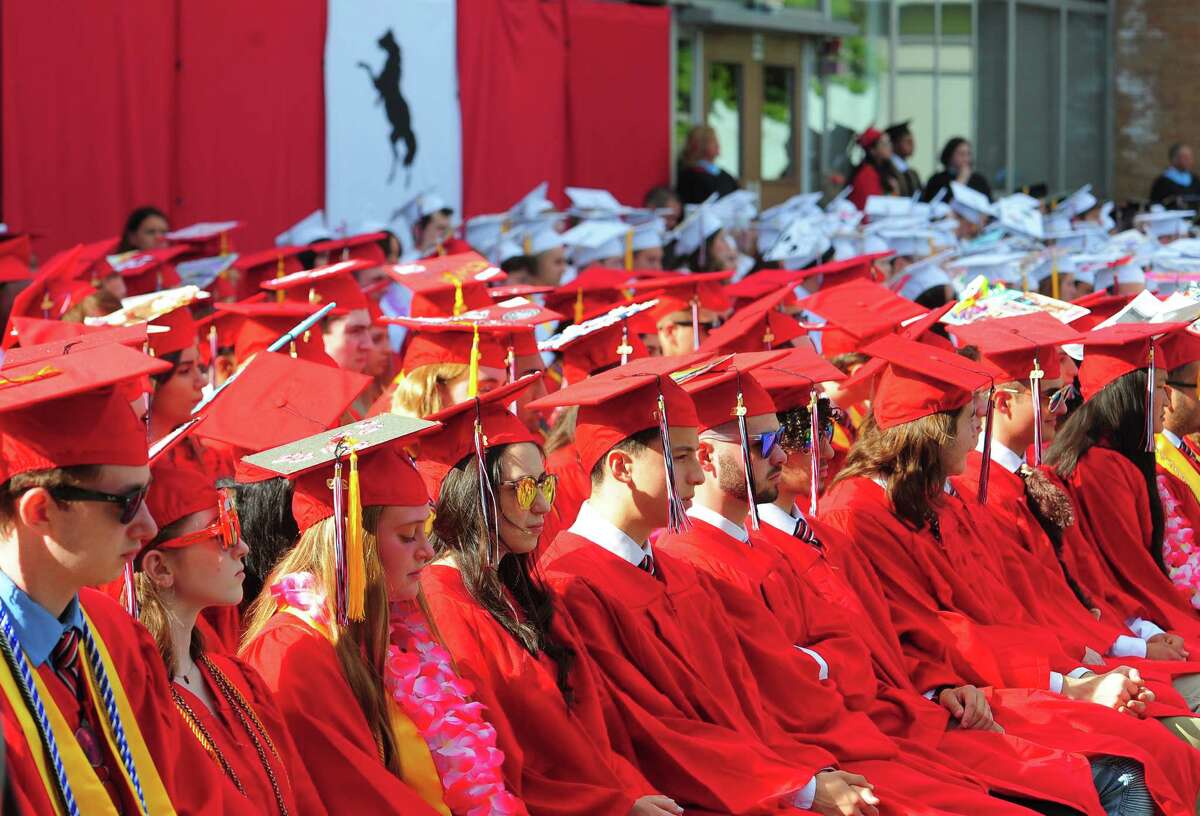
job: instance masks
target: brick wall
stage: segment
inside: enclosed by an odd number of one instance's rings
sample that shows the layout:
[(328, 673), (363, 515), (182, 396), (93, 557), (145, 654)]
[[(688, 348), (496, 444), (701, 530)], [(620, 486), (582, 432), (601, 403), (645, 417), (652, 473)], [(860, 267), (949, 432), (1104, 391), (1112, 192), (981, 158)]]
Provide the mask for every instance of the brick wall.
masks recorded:
[(1151, 182), (1165, 168), (1168, 145), (1176, 141), (1188, 142), (1200, 152), (1200, 0), (1116, 0), (1114, 87), (1114, 198), (1146, 198)]

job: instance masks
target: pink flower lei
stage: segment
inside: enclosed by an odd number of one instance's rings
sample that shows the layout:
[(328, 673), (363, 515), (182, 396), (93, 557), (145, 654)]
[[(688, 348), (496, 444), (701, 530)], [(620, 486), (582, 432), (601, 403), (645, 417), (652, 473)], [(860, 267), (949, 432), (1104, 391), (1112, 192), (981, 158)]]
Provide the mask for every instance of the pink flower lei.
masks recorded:
[(506, 789), (502, 774), (504, 755), (496, 746), (496, 731), (483, 717), (484, 705), (470, 700), (473, 687), (454, 671), (449, 654), (433, 637), (420, 610), (411, 605), (393, 604), (391, 612), (391, 633), (385, 669), (385, 683), (393, 698), (414, 723), (428, 746), (442, 782), (445, 803), (456, 816), (524, 816), (526, 811), (521, 802)]
[(282, 607), (288, 607), (303, 613), (315, 623), (323, 626), (329, 624), (331, 620), (327, 607), (325, 595), (317, 588), (315, 577), (309, 572), (297, 572), (284, 575), (271, 585), (270, 591), (277, 604)]
[(1164, 513), (1163, 556), (1170, 578), (1178, 589), (1186, 595), (1194, 608), (1200, 608), (1200, 549), (1196, 545), (1195, 532), (1185, 519), (1180, 505), (1168, 488), (1165, 476), (1160, 474), (1157, 478), (1157, 486)]

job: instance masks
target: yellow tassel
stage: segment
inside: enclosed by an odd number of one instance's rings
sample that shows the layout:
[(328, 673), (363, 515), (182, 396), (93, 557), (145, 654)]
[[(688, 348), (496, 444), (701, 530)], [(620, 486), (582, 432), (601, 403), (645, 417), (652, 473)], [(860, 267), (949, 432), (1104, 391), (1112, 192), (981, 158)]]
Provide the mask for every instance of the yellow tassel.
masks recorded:
[[(285, 277), (285, 262), (284, 257), (280, 255), (277, 262), (276, 279)], [(283, 303), (285, 300), (285, 291), (281, 289), (276, 291), (276, 298), (278, 303)]]
[(630, 229), (626, 234), (625, 243), (624, 264), (626, 272), (633, 270), (633, 244), (634, 230)]
[(479, 363), (481, 355), (479, 347), (480, 340), (478, 324), (473, 327), (473, 335), (471, 348), (470, 352), (468, 398), (474, 398), (478, 396)]
[(452, 309), (453, 316), (457, 316), (467, 311), (463, 291), (463, 281), (458, 277), (450, 273), (443, 274), (443, 279), (450, 283), (454, 286), (454, 301)]
[(1052, 279), (1052, 297), (1057, 300), (1061, 299), (1060, 280), (1057, 256), (1056, 254), (1052, 256), (1051, 281)]
[(224, 256), (229, 254), (229, 242), (227, 233), (223, 232), (219, 234), (219, 255)]
[(350, 621), (362, 621), (365, 617), (365, 608), (366, 570), (363, 537), (361, 492), (357, 453), (352, 449), (349, 456), (350, 470), (347, 503), (346, 537), (347, 599), (347, 615)]
[(582, 288), (577, 289), (577, 294), (574, 306), (574, 322), (577, 324), (583, 322), (584, 307), (583, 296), (583, 292)]
[(527, 233), (523, 241), (523, 254), (527, 256), (532, 255), (532, 237)]

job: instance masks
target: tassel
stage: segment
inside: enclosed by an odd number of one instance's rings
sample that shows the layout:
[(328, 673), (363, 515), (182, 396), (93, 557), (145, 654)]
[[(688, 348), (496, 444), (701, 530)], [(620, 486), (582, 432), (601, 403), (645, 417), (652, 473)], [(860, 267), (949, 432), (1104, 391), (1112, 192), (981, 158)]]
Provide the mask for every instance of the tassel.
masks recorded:
[(229, 254), (229, 244), (227, 232), (222, 232), (219, 236), (219, 255), (224, 256)]
[(674, 533), (686, 531), (691, 528), (690, 520), (686, 513), (684, 505), (677, 492), (673, 464), (673, 456), (670, 443), (669, 424), (665, 400), (662, 394), (660, 384), (660, 392), (658, 398), (658, 415), (660, 439), (662, 444), (665, 468), (666, 484), (668, 495), (668, 531)]
[[(278, 279), (285, 277), (285, 261), (283, 255), (280, 255), (277, 260), (277, 266), (275, 278)], [(285, 300), (285, 291), (281, 289), (276, 291), (276, 299), (278, 303), (283, 303)]]
[(338, 459), (334, 464), (334, 474), (329, 486), (332, 490), (334, 551), (335, 559), (335, 585), (336, 595), (335, 602), (336, 620), (340, 626), (348, 626), (348, 588), (346, 538), (346, 531), (344, 523), (345, 497), (342, 475), (343, 467), (342, 461)]
[(50, 313), (53, 308), (54, 304), (47, 288), (40, 305), (43, 315), (43, 319), (50, 319)]
[(350, 470), (347, 503), (346, 537), (347, 607), (347, 618), (351, 621), (360, 621), (365, 619), (366, 564), (364, 547), (360, 477), (357, 452), (352, 447), (349, 456)]
[(453, 316), (458, 316), (462, 314), (467, 310), (463, 293), (463, 281), (458, 277), (452, 274), (448, 273), (444, 275), (442, 279), (454, 285), (454, 300), (452, 310)]
[(1154, 429), (1155, 423), (1153, 414), (1154, 410), (1154, 405), (1156, 370), (1155, 350), (1152, 340), (1149, 356), (1148, 377), (1145, 399), (1145, 429), (1144, 451), (1148, 453), (1154, 452)]
[(626, 271), (632, 271), (633, 267), (633, 245), (634, 229), (627, 230), (625, 241), (624, 266)]
[(488, 566), (495, 567), (500, 563), (500, 544), (498, 532), (498, 506), (494, 489), (487, 469), (485, 456), (487, 441), (482, 425), (479, 403), (476, 399), (475, 406), (476, 416), (474, 426), (474, 449), (477, 468), (477, 475), (482, 517), (487, 534), (487, 544), (486, 561)]
[(1042, 462), (1042, 414), (1040, 398), (1040, 380), (1044, 377), (1044, 372), (1040, 367), (1039, 360), (1035, 356), (1033, 369), (1029, 374), (1034, 426), (1034, 456), (1035, 464), (1040, 466)]
[(1057, 300), (1061, 299), (1060, 276), (1057, 252), (1052, 253), (1051, 277), (1052, 287), (1052, 297)]
[(218, 333), (215, 325), (210, 325), (208, 338), (210, 357), (208, 373), (208, 382), (211, 389), (216, 387), (217, 366), (216, 364), (219, 351), (218, 342)]
[(744, 477), (748, 499), (752, 528), (757, 531), (760, 527), (756, 499), (756, 491), (753, 476), (749, 437), (746, 419), (747, 410), (744, 404), (743, 394), (740, 387), (740, 371), (737, 376), (739, 381), (739, 388), (737, 396), (737, 405), (733, 412), (738, 428), (743, 463)]
[(574, 307), (574, 322), (578, 324), (583, 322), (584, 309), (583, 294), (582, 288), (578, 288), (577, 291)]
[(981, 504), (986, 504), (990, 471), (994, 406), (994, 383), (989, 390), (984, 431), (984, 444), (982, 452), (982, 460), (980, 470), (978, 499)]
[(515, 349), (513, 345), (508, 345), (505, 360), (508, 373), (509, 382), (514, 382), (517, 378), (517, 367)]
[(134, 572), (134, 567), (132, 561), (125, 564), (123, 572), (124, 603), (126, 610), (130, 616), (136, 619), (139, 614), (138, 604), (135, 587)]
[(527, 256), (532, 256), (532, 237), (527, 233), (523, 240), (523, 254)]
[(629, 344), (628, 335), (628, 326), (626, 321), (622, 321), (622, 332), (621, 341), (616, 351), (620, 356), (621, 365), (626, 365), (629, 361), (629, 357), (634, 351), (633, 347)]
[(821, 448), (819, 411), (819, 393), (815, 385), (810, 390), (809, 412), (810, 416), (810, 493), (809, 518), (813, 517), (817, 514), (818, 502), (820, 491), (820, 448)]
[(478, 323), (473, 326), (473, 335), (470, 353), (469, 370), (468, 398), (474, 398), (478, 396), (479, 365), (481, 354), (479, 347), (480, 341)]
[(691, 300), (691, 315), (693, 334), (693, 351), (699, 351), (700, 346), (699, 323), (699, 297), (697, 293)]

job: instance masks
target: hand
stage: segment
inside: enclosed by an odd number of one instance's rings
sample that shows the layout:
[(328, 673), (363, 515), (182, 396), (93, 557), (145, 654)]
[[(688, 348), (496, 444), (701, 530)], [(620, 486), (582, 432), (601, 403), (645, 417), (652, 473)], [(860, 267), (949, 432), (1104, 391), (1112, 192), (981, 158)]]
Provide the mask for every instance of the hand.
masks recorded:
[(1102, 612), (1099, 608), (1092, 608), (1089, 610), (1096, 620), (1099, 621), (1101, 620)]
[(1090, 665), (1094, 666), (1103, 665), (1105, 661), (1102, 656), (1090, 647), (1085, 646), (1085, 651), (1081, 662), (1085, 665)]
[(1147, 639), (1147, 657), (1156, 660), (1175, 660), (1182, 661), (1189, 659), (1189, 651), (1185, 648), (1183, 637), (1172, 633), (1160, 633)]
[(816, 791), (811, 810), (826, 816), (877, 816), (878, 812), (875, 806), (879, 801), (872, 791), (873, 786), (862, 776), (841, 771), (826, 771), (816, 775)]
[(973, 685), (965, 685), (955, 688), (944, 689), (939, 696), (938, 702), (952, 714), (959, 722), (960, 727), (971, 730), (994, 731), (1002, 733), (1004, 729), (994, 721), (990, 706), (984, 694)]
[(685, 811), (668, 797), (660, 795), (651, 795), (639, 798), (634, 804), (628, 816), (678, 816)]
[(1091, 674), (1081, 678), (1063, 677), (1063, 695), (1072, 699), (1096, 703), (1136, 717), (1145, 716), (1146, 704), (1154, 700), (1154, 693), (1145, 687), (1137, 670), (1126, 666), (1122, 666), (1104, 674)]

